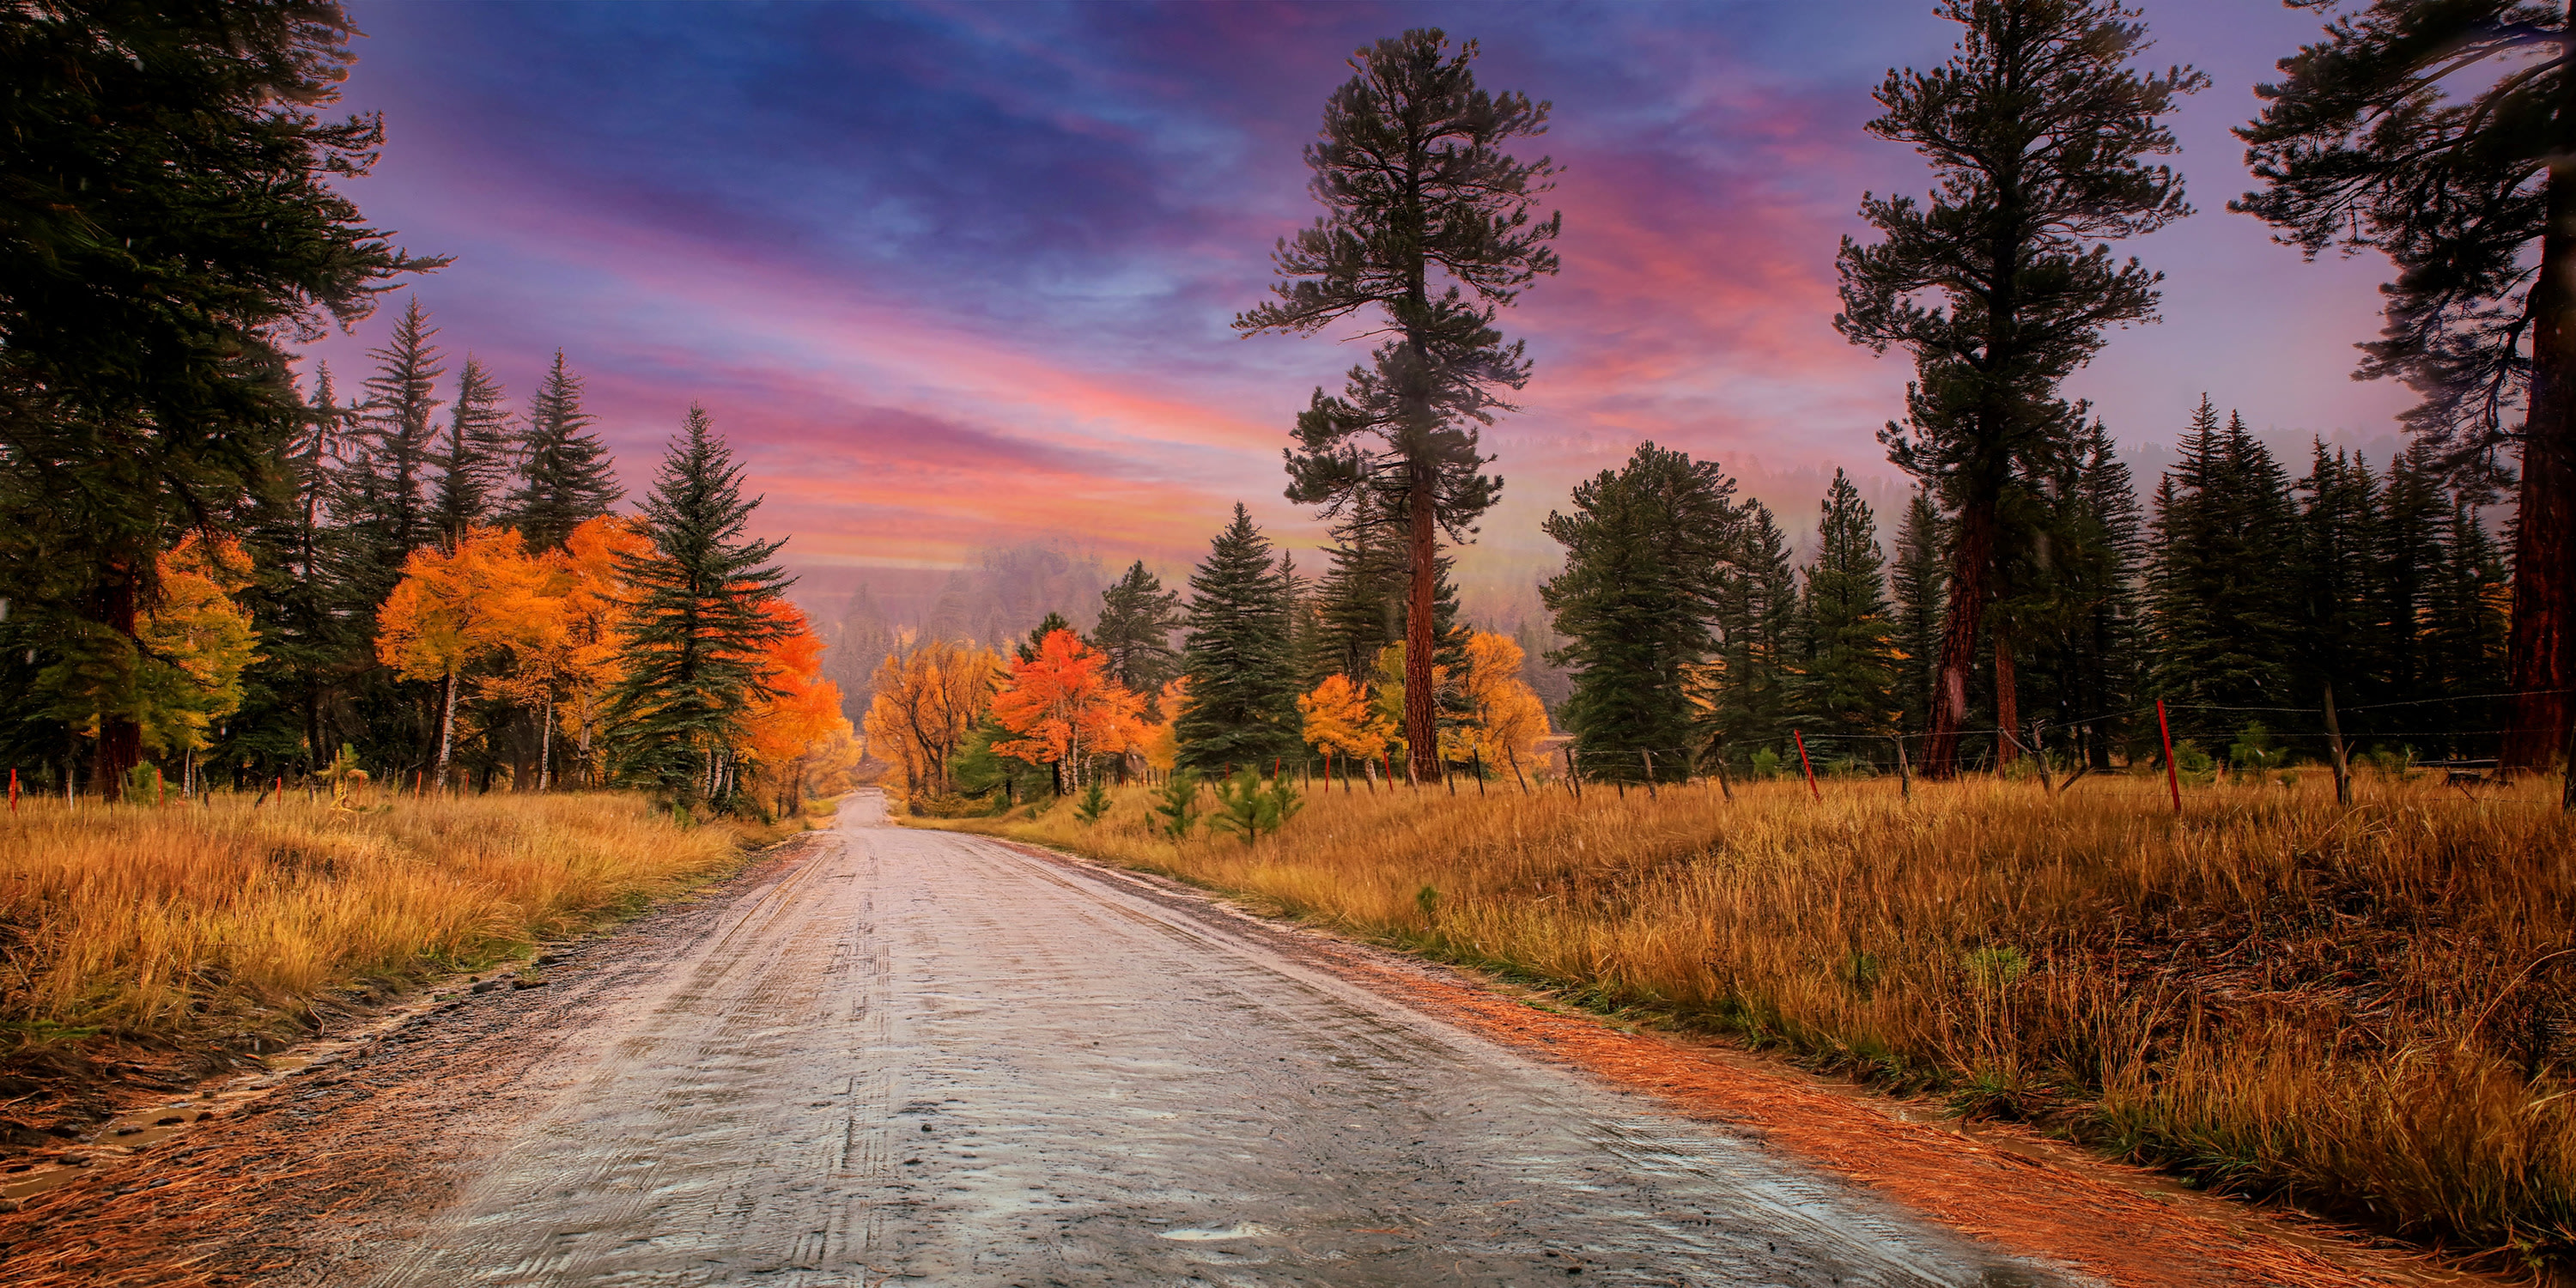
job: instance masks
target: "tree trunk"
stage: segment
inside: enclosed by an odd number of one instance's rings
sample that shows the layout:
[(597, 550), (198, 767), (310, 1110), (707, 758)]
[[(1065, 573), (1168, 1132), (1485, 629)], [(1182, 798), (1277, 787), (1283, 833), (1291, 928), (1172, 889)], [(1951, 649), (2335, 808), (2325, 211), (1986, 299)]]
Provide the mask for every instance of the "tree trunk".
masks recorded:
[(1999, 772), (2016, 760), (2021, 749), (2018, 741), (2021, 731), (2018, 721), (2017, 683), (2011, 641), (2007, 632), (1998, 627), (1991, 635), (1997, 721), (2000, 731), (1997, 758)]
[(1405, 656), (1405, 735), (1408, 745), (1408, 774), (1417, 781), (1429, 780), (1437, 771), (1434, 664), (1437, 567), (1437, 526), (1430, 466), (1417, 461), (1411, 465), (1411, 484), (1408, 503), (1410, 535), (1408, 559), (1410, 565)]
[(1969, 677), (1975, 660), (1976, 644), (1988, 593), (1987, 566), (1991, 558), (1996, 519), (1993, 497), (1973, 497), (1962, 511), (1952, 549), (1943, 630), (1921, 771), (1926, 779), (1947, 780), (1958, 774), (1959, 731), (1965, 719)]
[(543, 711), (537, 778), (537, 789), (541, 794), (549, 789), (551, 781), (550, 773), (551, 739), (553, 724), (554, 696), (549, 692), (546, 696)]
[(452, 669), (446, 674), (442, 699), (438, 750), (433, 778), (443, 791), (446, 787), (451, 755), (453, 720), (455, 707), (456, 675)]
[[(111, 712), (101, 712), (97, 750), (92, 767), (92, 790), (105, 799), (115, 799), (122, 791), (127, 772), (140, 763), (142, 751), (140, 726), (129, 717)], [(130, 642), (135, 638), (139, 618), (141, 588), (139, 576), (130, 568), (112, 568), (99, 590), (102, 623)], [(138, 652), (133, 663), (138, 668), (152, 664)]]
[(2567, 618), (2576, 584), (2576, 316), (2576, 184), (2576, 167), (2560, 166), (2551, 171), (2539, 274), (2533, 289), (2534, 373), (2522, 453), (2507, 682), (2514, 695), (2499, 759), (2500, 774), (2548, 770), (2568, 738), (2571, 675)]

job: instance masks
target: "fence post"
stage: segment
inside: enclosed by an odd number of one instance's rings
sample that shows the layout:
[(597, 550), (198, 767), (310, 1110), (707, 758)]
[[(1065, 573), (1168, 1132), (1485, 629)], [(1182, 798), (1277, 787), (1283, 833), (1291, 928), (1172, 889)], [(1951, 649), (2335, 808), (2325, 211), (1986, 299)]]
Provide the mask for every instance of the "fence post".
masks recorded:
[(2156, 704), (2165, 762), (2168, 773), (2169, 790), (2177, 817), (2182, 814), (2182, 806), (2179, 794), (2178, 777), (2164, 700), (2157, 698)]
[(1904, 734), (1892, 735), (1892, 740), (1895, 744), (1901, 791), (1901, 799), (1910, 802), (1910, 768), (1904, 742)]
[(1571, 750), (1570, 742), (1560, 750), (1566, 766), (1569, 790), (1578, 804), (1581, 799), (1581, 780)]
[(1811, 796), (1817, 801), (1821, 802), (1821, 794), (1807, 750), (1804, 745), (1802, 731), (1793, 728), (1793, 733), (1806, 779), (1811, 789)]
[(2352, 802), (2349, 767), (2346, 750), (2340, 731), (2331, 681), (2323, 685), (2323, 712), (2329, 740), (2338, 806), (2348, 809)]
[(1480, 797), (1486, 796), (1485, 777), (1485, 770), (1481, 760), (1481, 749), (1471, 743), (1471, 759), (1473, 763)]
[(1657, 795), (1655, 777), (1650, 750), (1641, 747), (1640, 752), (1643, 763), (1646, 783), (1651, 799), (1655, 799)]
[(10, 811), (13, 815), (18, 812), (19, 784), (19, 770), (13, 765), (10, 771), (9, 788), (9, 805)]

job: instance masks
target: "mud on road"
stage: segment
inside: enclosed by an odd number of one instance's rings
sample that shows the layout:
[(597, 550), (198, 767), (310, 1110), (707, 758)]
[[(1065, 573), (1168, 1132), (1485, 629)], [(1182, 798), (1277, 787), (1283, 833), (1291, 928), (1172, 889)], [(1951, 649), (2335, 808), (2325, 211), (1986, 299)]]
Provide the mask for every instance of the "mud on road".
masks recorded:
[(1967, 1235), (1750, 1133), (1685, 1117), (1669, 1099), (1622, 1091), (1365, 976), (1317, 940), (1230, 913), (1203, 898), (973, 836), (890, 827), (871, 794), (851, 799), (839, 825), (710, 894), (573, 949), (546, 969), (547, 986), (464, 994), (300, 1077), (250, 1108), (50, 1193), (0, 1224), (0, 1281), (12, 1283), (277, 1283), (426, 1288), (445, 1285), (1336, 1284), (2006, 1285), (2093, 1282), (2092, 1276)]

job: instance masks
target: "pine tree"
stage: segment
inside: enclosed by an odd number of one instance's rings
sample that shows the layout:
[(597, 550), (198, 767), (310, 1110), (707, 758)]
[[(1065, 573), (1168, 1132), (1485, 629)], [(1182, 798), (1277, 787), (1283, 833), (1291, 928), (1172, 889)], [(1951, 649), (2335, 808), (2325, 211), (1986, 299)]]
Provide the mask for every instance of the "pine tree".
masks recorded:
[(1179, 591), (1165, 591), (1139, 559), (1102, 596), (1102, 607), (1093, 642), (1108, 657), (1110, 673), (1130, 691), (1145, 696), (1150, 706), (1163, 684), (1179, 673), (1179, 655), (1170, 640), (1185, 618), (1179, 606)]
[[(1792, 706), (1798, 720), (1807, 730), (1848, 737), (1880, 736), (1893, 730), (1897, 713), (1895, 625), (1883, 578), (1885, 559), (1876, 538), (1875, 518), (1846, 474), (1839, 469), (1820, 506), (1819, 547), (1815, 561), (1805, 570), (1801, 620), (1801, 673), (1792, 686)], [(1879, 748), (1854, 744), (1843, 749), (1875, 760)]]
[[(2143, 74), (2128, 65), (2149, 46), (2143, 22), (2115, 0), (1943, 0), (1936, 11), (1963, 28), (1955, 58), (1935, 72), (1891, 72), (1875, 96), (1886, 112), (1867, 127), (1874, 137), (1911, 144), (1931, 163), (1939, 184), (1928, 203), (1865, 194), (1860, 213), (1883, 237), (1870, 247), (1845, 238), (1839, 257), (1844, 310), (1835, 323), (1848, 340), (1880, 351), (1902, 344), (1917, 361), (1904, 424), (1883, 433), (1893, 463), (1936, 487), (1952, 521), (1944, 628), (1923, 767), (1933, 778), (1955, 774), (1970, 677), (1988, 606), (2004, 591), (1997, 568), (2017, 555), (2003, 517), (2010, 491), (2049, 470), (2082, 417), (2056, 397), (2059, 383), (2101, 348), (2107, 328), (2155, 317), (2160, 274), (2110, 257), (2105, 242), (2147, 233), (2190, 213), (2178, 175), (2146, 159), (2177, 151), (2162, 118), (2208, 79), (2190, 68)], [(1997, 655), (1999, 670), (2010, 673), (2009, 646)]]
[(2433, 583), (2444, 562), (2444, 537), (2451, 515), (2442, 479), (2424, 447), (2414, 444), (2391, 463), (2382, 494), (2379, 547), (2375, 552), (2374, 618), (2383, 642), (2387, 701), (2418, 702), (2437, 695), (2438, 658), (2427, 636), (2426, 619), (2431, 610)]
[(1237, 331), (1309, 334), (1357, 312), (1379, 313), (1392, 337), (1349, 374), (1343, 398), (1316, 390), (1289, 456), (1290, 498), (1339, 516), (1363, 493), (1405, 526), (1408, 579), (1405, 734), (1415, 775), (1438, 773), (1434, 673), (1437, 558), (1440, 538), (1463, 543), (1499, 494), (1501, 480), (1484, 473), (1477, 429), (1511, 407), (1500, 392), (1522, 388), (1531, 370), (1520, 343), (1508, 345), (1490, 323), (1537, 276), (1555, 273), (1559, 219), (1530, 220), (1537, 198), (1550, 188), (1551, 162), (1521, 163), (1501, 149), (1508, 141), (1543, 133), (1549, 107), (1516, 93), (1489, 94), (1475, 84), (1473, 40), (1451, 53), (1443, 31), (1419, 28), (1359, 51), (1350, 63), (1357, 74), (1328, 100), (1320, 139), (1304, 153), (1326, 216), (1276, 247), (1277, 299), (1236, 317)]
[(2520, 0), (2381, 1), (2335, 19), (2319, 40), (2280, 62), (2285, 79), (2256, 89), (2268, 102), (2260, 119), (2238, 130), (2262, 189), (2230, 205), (2271, 222), (2311, 258), (2331, 246), (2381, 249), (2393, 263), (2380, 339), (2365, 343), (2360, 377), (2399, 377), (2425, 398), (2403, 418), (2430, 450), (2428, 462), (2477, 484), (2490, 480), (2498, 457), (2520, 454), (2508, 675), (2514, 695), (2500, 756), (2506, 770), (2544, 770), (2561, 754), (2576, 707), (2567, 697), (2576, 674), (2576, 450), (2576, 246), (2566, 234), (2576, 191), (2567, 106), (2576, 81), (2565, 54), (2576, 33), (2576, 12)]
[(359, 467), (372, 476), (375, 504), (381, 507), (368, 521), (375, 528), (375, 558), (388, 561), (387, 577), (409, 554), (430, 544), (440, 535), (430, 493), (438, 455), (434, 414), (441, 402), (435, 395), (435, 379), (446, 372), (426, 313), (413, 296), (385, 345), (369, 351), (378, 368), (363, 384), (369, 394), (364, 423), (369, 433)]
[[(2295, 617), (2288, 569), (2297, 552), (2297, 538), (2287, 476), (2235, 415), (2223, 429), (2205, 396), (2180, 447), (2181, 462), (2159, 485), (2154, 515), (2155, 553), (2149, 576), (2157, 689), (2169, 702), (2194, 707), (2277, 707), (2293, 705), (2287, 650)], [(2246, 721), (2239, 712), (2182, 710), (2172, 716), (2177, 729), (2208, 734), (2231, 734)]]
[(1238, 502), (1232, 523), (1214, 539), (1209, 557), (1193, 570), (1181, 674), (1187, 682), (1188, 704), (1174, 726), (1180, 762), (1186, 768), (1220, 773), (1302, 754), (1297, 699), (1301, 689), (1292, 663), (1290, 630), (1293, 607), (1286, 568), (1272, 557), (1272, 547)]
[(1049, 611), (1016, 648), (1016, 655), (1022, 663), (1033, 663), (1038, 660), (1046, 637), (1058, 630), (1073, 631), (1072, 625), (1060, 612)]
[(1891, 580), (1895, 601), (1894, 644), (1900, 656), (1895, 690), (1905, 731), (1918, 734), (1927, 727), (1943, 607), (1944, 571), (1942, 553), (1946, 546), (1941, 517), (1929, 487), (1913, 492), (1899, 533)]
[(519, 485), (509, 498), (508, 521), (520, 530), (533, 551), (560, 549), (567, 535), (582, 522), (609, 513), (622, 495), (604, 445), (590, 430), (595, 420), (582, 408), (582, 382), (568, 370), (562, 350), (558, 350), (549, 373), (530, 404), (519, 454)]
[(1738, 760), (1790, 738), (1791, 686), (1799, 679), (1800, 601), (1786, 538), (1766, 505), (1754, 500), (1743, 507), (1735, 565), (1721, 577), (1715, 614), (1717, 669), (1711, 689), (1711, 707), (1704, 722), (1706, 737), (1720, 744), (1729, 758)]
[[(2429, 710), (2441, 713), (2443, 730), (2491, 730), (2504, 705), (2492, 697), (2505, 685), (2509, 578), (2475, 503), (2466, 497), (2454, 497), (2445, 525), (2442, 562), (2434, 575), (2427, 625), (2428, 652), (2436, 661), (2435, 688), (2453, 701)], [(2426, 739), (2453, 756), (2468, 753), (2479, 740), (2428, 730)]]
[(2387, 698), (2378, 681), (2390, 650), (2373, 595), (2380, 541), (2380, 486), (2365, 461), (2339, 449), (2330, 454), (2321, 440), (2314, 440), (2309, 473), (2294, 485), (2301, 498), (2295, 523), (2298, 545), (2291, 573), (2296, 628), (2285, 642), (2299, 669), (2292, 681), (2294, 695), (2302, 700), (2331, 686), (2341, 706)]
[(504, 390), (470, 353), (461, 367), (449, 425), (433, 459), (439, 472), (432, 511), (439, 538), (452, 546), (473, 526), (490, 524), (509, 469), (513, 443), (503, 402)]
[(702, 407), (691, 406), (678, 439), (668, 447), (640, 519), (650, 550), (618, 558), (618, 571), (628, 584), (632, 604), (621, 662), (624, 672), (610, 699), (610, 724), (620, 730), (622, 777), (684, 801), (712, 800), (721, 808), (729, 798), (730, 756), (751, 705), (774, 695), (764, 680), (762, 649), (791, 630), (773, 610), (791, 579), (772, 562), (783, 542), (751, 540), (744, 532), (760, 501), (741, 497), (739, 466)]
[(1619, 781), (1642, 779), (1647, 755), (1661, 754), (1654, 764), (1659, 778), (1686, 774), (1697, 746), (1689, 681), (1711, 647), (1719, 588), (1734, 569), (1744, 520), (1733, 499), (1736, 483), (1716, 465), (1646, 442), (1619, 471), (1604, 471), (1574, 488), (1571, 512), (1551, 512), (1542, 529), (1566, 551), (1563, 569), (1539, 590), (1565, 644), (1551, 659), (1573, 670), (1573, 689), (1563, 708), (1565, 726), (1575, 735), (1575, 759), (1584, 776)]

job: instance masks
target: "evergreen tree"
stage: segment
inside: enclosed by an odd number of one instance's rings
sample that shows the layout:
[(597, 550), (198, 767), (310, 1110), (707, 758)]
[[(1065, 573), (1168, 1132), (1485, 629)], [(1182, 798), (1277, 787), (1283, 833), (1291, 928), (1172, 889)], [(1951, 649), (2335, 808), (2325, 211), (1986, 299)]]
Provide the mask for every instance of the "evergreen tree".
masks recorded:
[(2081, 753), (2095, 770), (2109, 770), (2112, 745), (2124, 739), (2130, 723), (2119, 711), (2132, 705), (2138, 680), (2141, 608), (2136, 590), (2142, 547), (2143, 519), (2127, 465), (2120, 461), (2106, 428), (2096, 419), (2079, 437), (2061, 480), (2053, 488), (2049, 573), (2050, 611), (2040, 616), (2046, 628), (2031, 640), (2052, 723), (2071, 724)]
[[(1895, 728), (1897, 711), (1895, 626), (1884, 582), (1884, 555), (1876, 539), (1875, 518), (1846, 474), (1839, 469), (1820, 507), (1819, 548), (1815, 561), (1806, 569), (1802, 608), (1801, 672), (1792, 686), (1794, 711), (1807, 730), (1849, 737), (1882, 735)], [(1879, 748), (1854, 744), (1842, 749), (1875, 760)]]
[(2385, 697), (2388, 701), (2417, 702), (2437, 695), (2439, 662), (2427, 637), (2426, 619), (2431, 610), (2434, 579), (2444, 563), (2444, 541), (2451, 513), (2442, 479), (2422, 444), (2413, 445), (2391, 463), (2383, 490), (2375, 563), (2374, 618), (2383, 642)]
[(353, 624), (372, 625), (373, 605), (355, 603), (347, 572), (346, 534), (330, 510), (337, 456), (347, 450), (357, 408), (340, 406), (327, 363), (317, 363), (305, 420), (281, 462), (282, 470), (261, 493), (245, 538), (254, 580), (235, 598), (251, 611), (261, 662), (244, 672), (245, 698), (214, 754), (232, 761), (317, 769), (339, 744), (336, 724), (326, 730), (325, 699), (343, 680), (373, 663), (368, 637), (353, 633)]
[(1016, 648), (1016, 654), (1022, 663), (1036, 662), (1046, 635), (1058, 630), (1073, 630), (1072, 624), (1060, 612), (1050, 611)]
[(1272, 558), (1272, 547), (1238, 502), (1232, 523), (1213, 540), (1210, 556), (1193, 571), (1182, 666), (1189, 702), (1174, 727), (1182, 767), (1219, 773), (1303, 754), (1296, 699), (1300, 692), (1299, 677), (1292, 665), (1290, 569)]
[(744, 532), (760, 500), (741, 497), (741, 469), (701, 406), (691, 406), (678, 439), (668, 447), (640, 519), (650, 550), (618, 558), (618, 569), (632, 594), (627, 641), (621, 655), (623, 673), (610, 699), (610, 724), (621, 732), (621, 776), (683, 801), (712, 800), (722, 807), (729, 799), (730, 756), (749, 708), (774, 694), (764, 679), (761, 649), (790, 632), (786, 619), (773, 611), (790, 580), (772, 561), (783, 542), (751, 540)]
[(434, 521), (441, 540), (452, 546), (463, 538), (469, 526), (490, 524), (510, 468), (512, 440), (503, 403), (504, 392), (470, 353), (462, 364), (448, 429), (433, 458), (439, 473), (433, 504)]
[(2492, 729), (2505, 705), (2493, 697), (2505, 684), (2508, 619), (2505, 607), (2510, 594), (2506, 571), (2474, 501), (2454, 497), (2445, 526), (2443, 558), (2434, 576), (2426, 633), (2429, 654), (2436, 660), (2435, 688), (2453, 701), (2428, 710), (2442, 713), (2439, 729), (2419, 729), (2424, 741), (2454, 756), (2472, 752), (2480, 740), (2447, 731)]
[[(0, 484), (0, 588), (15, 659), (0, 688), (47, 760), (87, 745), (94, 788), (109, 791), (141, 757), (142, 729), (130, 716), (132, 692), (170, 680), (169, 664), (138, 647), (138, 625), (159, 591), (159, 557), (187, 530), (238, 533), (304, 416), (287, 371), (285, 348), (306, 332), (363, 318), (392, 278), (445, 262), (406, 256), (365, 223), (343, 183), (368, 172), (383, 138), (375, 116), (326, 119), (349, 60), (350, 25), (338, 4), (299, 0), (175, 6), (77, 4), (13, 5), (0, 23), (0, 206)], [(86, 706), (91, 738), (28, 711)], [(48, 674), (71, 688), (27, 687)]]
[(1929, 487), (1913, 492), (1899, 533), (1891, 580), (1895, 600), (1894, 643), (1899, 655), (1895, 693), (1907, 733), (1919, 733), (1927, 727), (1943, 609), (1944, 550), (1946, 546), (1941, 517)]
[(405, 556), (436, 541), (439, 531), (432, 501), (432, 481), (438, 458), (434, 414), (440, 403), (434, 392), (436, 378), (446, 373), (425, 312), (413, 296), (384, 346), (369, 351), (378, 368), (364, 383), (369, 395), (364, 423), (369, 435), (358, 466), (372, 476), (373, 501), (379, 508), (365, 521), (373, 526), (374, 548), (370, 557), (386, 560), (388, 588)]
[(2485, 481), (2498, 457), (2518, 451), (2520, 480), (2508, 678), (2515, 695), (2500, 756), (2506, 769), (2544, 770), (2562, 753), (2575, 707), (2567, 699), (2576, 671), (2576, 367), (2576, 248), (2566, 226), (2576, 195), (2568, 105), (2576, 80), (2565, 53), (2576, 36), (2576, 13), (2526, 0), (2378, 0), (2362, 11), (2335, 18), (2321, 39), (2281, 62), (2285, 80), (2256, 88), (2267, 104), (2260, 119), (2238, 130), (2262, 188), (2230, 206), (2270, 221), (2311, 258), (2331, 246), (2380, 249), (2393, 262), (2381, 338), (2364, 344), (2363, 378), (2396, 376), (2425, 397), (2405, 418), (2439, 467)]
[(1131, 691), (1146, 697), (1150, 707), (1163, 684), (1179, 674), (1179, 653), (1172, 647), (1171, 635), (1184, 621), (1177, 591), (1165, 591), (1139, 559), (1102, 596), (1102, 608), (1092, 642), (1108, 659), (1109, 672)]
[(1475, 41), (1451, 53), (1444, 32), (1418, 28), (1358, 52), (1353, 77), (1328, 100), (1321, 137), (1304, 152), (1325, 217), (1276, 247), (1277, 299), (1236, 317), (1238, 331), (1310, 333), (1357, 312), (1379, 312), (1393, 337), (1375, 351), (1371, 367), (1353, 367), (1340, 399), (1316, 390), (1289, 456), (1290, 498), (1340, 516), (1364, 493), (1404, 526), (1408, 589), (1405, 736), (1416, 776), (1438, 773), (1433, 684), (1438, 541), (1464, 542), (1499, 494), (1500, 480), (1484, 473), (1477, 429), (1510, 408), (1500, 392), (1522, 388), (1531, 370), (1520, 343), (1508, 345), (1490, 323), (1535, 277), (1556, 272), (1557, 217), (1531, 222), (1536, 199), (1550, 188), (1551, 162), (1522, 163), (1501, 149), (1511, 140), (1543, 133), (1549, 107), (1516, 93), (1489, 94), (1474, 83)]
[(583, 522), (609, 513), (622, 495), (604, 444), (590, 431), (595, 421), (582, 407), (582, 382), (567, 369), (563, 352), (559, 349), (549, 372), (529, 406), (519, 457), (519, 485), (509, 498), (508, 521), (520, 530), (532, 551), (559, 549), (570, 532)]
[[(2267, 450), (2233, 414), (2223, 429), (2205, 396), (2180, 447), (2181, 463), (2161, 481), (2154, 506), (2155, 555), (2149, 575), (2157, 690), (2171, 702), (2189, 706), (2278, 707), (2294, 705), (2287, 651), (2295, 616), (2288, 570), (2298, 546), (2287, 477)], [(2238, 712), (2182, 710), (2172, 716), (2177, 729), (2213, 735), (2233, 734), (2246, 720)]]
[(1710, 649), (1720, 589), (1734, 568), (1744, 520), (1733, 499), (1736, 483), (1715, 464), (1646, 442), (1619, 471), (1604, 471), (1574, 488), (1570, 512), (1551, 512), (1542, 529), (1566, 549), (1564, 569), (1541, 586), (1541, 597), (1565, 643), (1550, 659), (1573, 670), (1573, 689), (1562, 710), (1580, 770), (1589, 777), (1632, 782), (1644, 776), (1644, 753), (1658, 753), (1657, 775), (1676, 778), (1687, 772), (1697, 745), (1689, 680)]
[(2389, 649), (2373, 593), (2378, 576), (2380, 486), (2365, 461), (2340, 450), (2329, 453), (2320, 439), (2312, 442), (2311, 469), (2295, 486), (2300, 498), (2296, 522), (2297, 548), (2291, 571), (2296, 627), (2285, 642), (2299, 669), (2292, 681), (2293, 696), (2304, 701), (2331, 685), (2341, 706), (2387, 698), (2378, 683)]
[(2058, 460), (2081, 417), (2055, 396), (2060, 382), (2101, 348), (2107, 328), (2155, 317), (2160, 274), (2111, 259), (2104, 242), (2147, 233), (2190, 213), (2178, 175), (2145, 159), (2177, 150), (2161, 118), (2208, 79), (2190, 68), (2144, 75), (2127, 65), (2148, 46), (2144, 23), (2115, 0), (1942, 0), (1937, 12), (1964, 28), (1955, 58), (1935, 72), (1891, 72), (1875, 96), (1886, 112), (1867, 127), (1878, 138), (1911, 144), (1932, 164), (1938, 185), (1929, 202), (1865, 195), (1860, 213), (1883, 237), (1870, 247), (1846, 238), (1841, 249), (1842, 334), (1877, 351), (1902, 344), (1917, 360), (1905, 421), (1882, 434), (1895, 464), (1936, 487), (1952, 521), (1944, 628), (1923, 767), (1934, 778), (1955, 773), (1970, 676), (1987, 608), (2001, 592), (1997, 566), (2015, 556), (2004, 520), (2008, 493)]
[(1755, 500), (1742, 507), (1738, 548), (1733, 566), (1720, 577), (1715, 612), (1717, 667), (1709, 687), (1711, 704), (1704, 722), (1706, 739), (1720, 744), (1727, 756), (1738, 760), (1790, 738), (1791, 686), (1799, 681), (1800, 600), (1786, 538), (1767, 507)]

